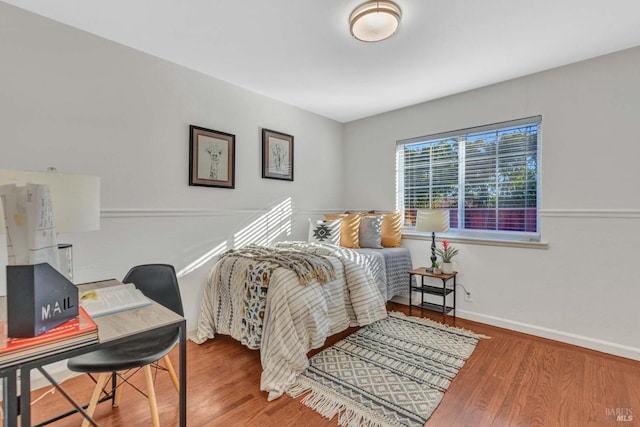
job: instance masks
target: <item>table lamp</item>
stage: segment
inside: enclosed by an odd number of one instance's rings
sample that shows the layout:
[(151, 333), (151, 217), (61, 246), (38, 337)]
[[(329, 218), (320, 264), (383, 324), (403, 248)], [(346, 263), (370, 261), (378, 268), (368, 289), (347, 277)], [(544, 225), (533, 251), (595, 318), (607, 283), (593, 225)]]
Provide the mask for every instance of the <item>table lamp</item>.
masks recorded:
[[(60, 173), (56, 172), (55, 168), (49, 168), (48, 172), (41, 172), (6, 170), (0, 169), (0, 185), (11, 184), (22, 186), (27, 183), (48, 185), (51, 195), (55, 228), (58, 233), (94, 231), (100, 229), (100, 178), (95, 176)], [(69, 280), (73, 282), (73, 267), (72, 244), (58, 244), (60, 259), (60, 270)], [(0, 233), (6, 233), (4, 218), (0, 205)]]
[(435, 238), (435, 232), (445, 232), (449, 230), (449, 225), (450, 219), (448, 210), (438, 209), (418, 209), (416, 223), (416, 231), (430, 232), (432, 233), (431, 256), (431, 267), (426, 269), (432, 272), (437, 258), (435, 252), (436, 247)]

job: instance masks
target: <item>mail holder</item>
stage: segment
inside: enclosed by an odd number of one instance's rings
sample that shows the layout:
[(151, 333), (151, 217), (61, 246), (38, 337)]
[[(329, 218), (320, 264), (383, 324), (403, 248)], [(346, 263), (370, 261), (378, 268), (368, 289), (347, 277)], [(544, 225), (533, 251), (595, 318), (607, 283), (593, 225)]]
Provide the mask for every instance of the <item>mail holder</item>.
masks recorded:
[(42, 263), (31, 265), (7, 265), (7, 328), (8, 336), (13, 338), (28, 337), (34, 337), (63, 323), (70, 320), (78, 315), (78, 290), (76, 286), (48, 263)]

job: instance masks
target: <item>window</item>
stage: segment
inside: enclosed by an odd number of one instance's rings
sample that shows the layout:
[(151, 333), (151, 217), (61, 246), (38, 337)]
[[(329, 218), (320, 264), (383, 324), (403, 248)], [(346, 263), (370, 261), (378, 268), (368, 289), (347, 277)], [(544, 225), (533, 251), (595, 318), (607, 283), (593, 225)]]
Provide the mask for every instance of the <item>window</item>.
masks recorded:
[(541, 120), (541, 116), (399, 141), (397, 145), (397, 161), (398, 207), (405, 217), (405, 224), (415, 226), (416, 211), (420, 208), (441, 208), (450, 210), (450, 226), (452, 233), (460, 236), (539, 241), (539, 131)]

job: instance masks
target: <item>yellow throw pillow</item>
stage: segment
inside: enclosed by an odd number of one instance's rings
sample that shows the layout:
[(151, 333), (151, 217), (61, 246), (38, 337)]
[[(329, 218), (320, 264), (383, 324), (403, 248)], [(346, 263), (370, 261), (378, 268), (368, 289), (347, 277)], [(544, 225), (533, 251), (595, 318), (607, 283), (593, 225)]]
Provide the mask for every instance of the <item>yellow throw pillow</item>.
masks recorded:
[(401, 238), (402, 216), (400, 212), (393, 213), (379, 213), (374, 215), (383, 215), (382, 228), (382, 234), (381, 245), (384, 247), (401, 247)]
[(342, 220), (340, 243), (341, 246), (351, 248), (359, 248), (359, 236), (360, 214), (340, 214), (332, 215), (328, 214), (323, 216), (325, 220), (333, 220), (341, 218)]

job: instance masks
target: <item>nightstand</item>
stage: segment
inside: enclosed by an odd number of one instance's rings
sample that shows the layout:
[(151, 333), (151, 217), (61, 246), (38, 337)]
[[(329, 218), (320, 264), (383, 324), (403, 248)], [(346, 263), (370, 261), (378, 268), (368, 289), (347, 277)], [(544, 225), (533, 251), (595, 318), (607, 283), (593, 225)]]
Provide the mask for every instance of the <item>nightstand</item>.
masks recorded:
[[(412, 296), (413, 292), (419, 292), (421, 295), (421, 303), (416, 305), (422, 308), (442, 313), (443, 316), (452, 311), (455, 319), (456, 297), (456, 281), (457, 271), (450, 274), (435, 274), (429, 271), (424, 267), (420, 267), (409, 272), (410, 289), (409, 298), (409, 315), (411, 315), (411, 310), (413, 306)], [(442, 299), (442, 304), (438, 304), (425, 302), (425, 294), (440, 296)], [(425, 279), (436, 279), (442, 281), (442, 286), (434, 286), (425, 284)], [(412, 285), (412, 275), (420, 276), (420, 285)], [(452, 306), (447, 306), (447, 296), (452, 293)], [(447, 287), (447, 282), (452, 279), (453, 287)]]

